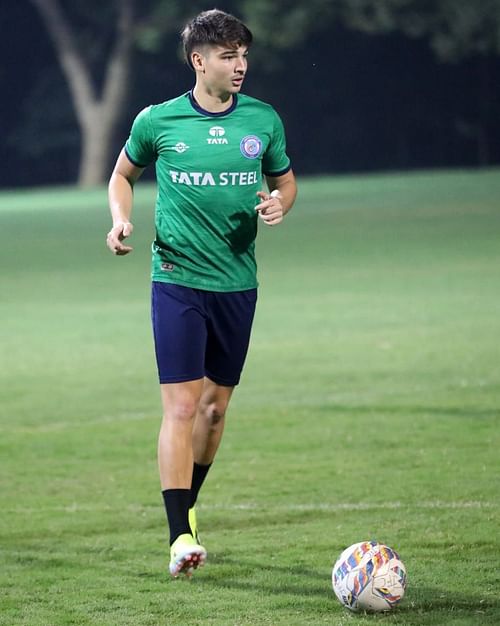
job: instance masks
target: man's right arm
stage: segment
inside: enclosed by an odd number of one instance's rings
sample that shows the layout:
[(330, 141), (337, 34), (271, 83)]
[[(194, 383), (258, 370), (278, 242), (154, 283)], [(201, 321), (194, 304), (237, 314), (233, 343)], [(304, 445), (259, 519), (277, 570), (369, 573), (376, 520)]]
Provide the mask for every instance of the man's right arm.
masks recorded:
[(130, 221), (133, 203), (133, 186), (145, 169), (133, 164), (128, 158), (123, 148), (117, 160), (117, 161), (109, 182), (108, 189), (109, 204), (113, 225), (107, 236), (107, 246), (115, 255), (125, 255), (132, 251), (132, 247), (123, 244), (123, 240), (131, 234), (133, 230), (133, 226)]

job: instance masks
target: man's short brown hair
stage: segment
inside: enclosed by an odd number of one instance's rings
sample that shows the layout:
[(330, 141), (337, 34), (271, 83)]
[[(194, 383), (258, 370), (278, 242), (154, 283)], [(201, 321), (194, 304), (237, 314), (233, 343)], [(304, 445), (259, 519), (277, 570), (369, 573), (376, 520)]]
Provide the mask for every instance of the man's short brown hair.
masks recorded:
[(251, 31), (236, 17), (223, 11), (216, 9), (212, 9), (201, 13), (187, 23), (181, 35), (186, 62), (193, 68), (191, 60), (191, 54), (196, 48), (207, 45), (215, 46), (220, 45), (232, 47), (246, 46), (247, 48), (251, 45), (253, 38)]

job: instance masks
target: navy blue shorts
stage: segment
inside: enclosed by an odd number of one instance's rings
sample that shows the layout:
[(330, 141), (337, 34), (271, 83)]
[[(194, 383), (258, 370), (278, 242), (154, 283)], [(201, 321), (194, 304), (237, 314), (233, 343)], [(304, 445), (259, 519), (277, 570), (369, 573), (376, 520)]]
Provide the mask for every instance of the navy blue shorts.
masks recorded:
[(257, 289), (234, 292), (219, 292), (205, 291), (177, 285), (154, 281), (152, 285), (152, 321), (159, 378), (161, 384), (187, 381), (207, 377), (217, 384), (225, 386), (234, 386), (238, 384), (248, 349), (252, 325), (257, 299)]

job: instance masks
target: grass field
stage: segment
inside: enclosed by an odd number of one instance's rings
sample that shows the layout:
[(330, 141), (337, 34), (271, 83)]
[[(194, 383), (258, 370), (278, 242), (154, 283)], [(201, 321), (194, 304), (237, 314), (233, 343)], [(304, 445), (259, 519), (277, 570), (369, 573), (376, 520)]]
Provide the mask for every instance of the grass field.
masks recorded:
[[(251, 349), (244, 376), (230, 409), (224, 443), (200, 498), (199, 521), (210, 562), (190, 581), (169, 581), (166, 526), (157, 480), (155, 453), (160, 409), (149, 321), (149, 243), (152, 237), (153, 187), (143, 183), (137, 189), (132, 256), (115, 259), (103, 245), (109, 225), (104, 190), (83, 193), (70, 189), (0, 193), (0, 456), (0, 624), (31, 626), (94, 625), (294, 625), (343, 624), (459, 625), (500, 623), (500, 436), (500, 171), (493, 171), (307, 179), (301, 182), (300, 197), (292, 214), (280, 228), (260, 230), (258, 249), (261, 290)], [(391, 615), (353, 615), (341, 607), (330, 588), (331, 567), (343, 547), (371, 537), (397, 549), (408, 569), (409, 585), (403, 605)]]

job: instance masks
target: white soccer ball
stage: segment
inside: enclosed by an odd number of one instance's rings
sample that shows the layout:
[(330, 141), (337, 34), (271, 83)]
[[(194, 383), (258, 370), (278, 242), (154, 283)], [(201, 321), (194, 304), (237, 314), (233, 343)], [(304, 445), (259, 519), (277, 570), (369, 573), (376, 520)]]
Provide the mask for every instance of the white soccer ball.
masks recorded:
[(403, 598), (407, 583), (406, 568), (396, 552), (387, 546), (374, 541), (366, 541), (352, 545), (343, 551), (334, 566), (332, 573), (332, 586), (337, 597), (344, 606), (353, 611), (370, 611), (375, 612), (388, 611), (394, 608)]

